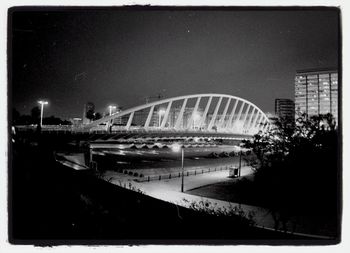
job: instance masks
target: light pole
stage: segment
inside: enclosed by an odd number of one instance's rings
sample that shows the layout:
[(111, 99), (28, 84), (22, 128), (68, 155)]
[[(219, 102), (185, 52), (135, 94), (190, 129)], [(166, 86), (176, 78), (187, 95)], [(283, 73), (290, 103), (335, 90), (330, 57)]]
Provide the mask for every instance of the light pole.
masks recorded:
[(112, 114), (112, 110), (115, 110), (116, 108), (116, 106), (110, 105), (109, 106), (109, 116), (113, 115)]
[(181, 149), (181, 192), (184, 192), (184, 147), (181, 145), (176, 143), (172, 145), (172, 150), (175, 152), (179, 152)]
[[(108, 132), (108, 128), (110, 133), (112, 130), (113, 124), (113, 120), (110, 120), (110, 122), (106, 124), (107, 129), (106, 129)], [(113, 115), (112, 114), (112, 111), (116, 109), (118, 107), (111, 105), (107, 106), (109, 107), (109, 116)]]
[(242, 154), (242, 150), (240, 150), (239, 163), (239, 175), (238, 175), (240, 178), (241, 174), (241, 162)]
[(39, 104), (41, 104), (41, 114), (40, 123), (40, 127), (42, 127), (43, 113), (44, 105), (47, 105), (49, 103), (46, 101), (38, 101)]

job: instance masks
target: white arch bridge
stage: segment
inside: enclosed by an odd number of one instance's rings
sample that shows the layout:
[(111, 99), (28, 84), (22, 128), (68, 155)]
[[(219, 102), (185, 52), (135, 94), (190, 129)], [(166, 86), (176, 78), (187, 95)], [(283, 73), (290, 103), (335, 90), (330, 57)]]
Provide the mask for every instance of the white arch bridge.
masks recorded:
[(192, 95), (180, 96), (161, 100), (134, 107), (105, 117), (83, 126), (84, 130), (94, 130), (102, 127), (108, 129), (129, 131), (138, 130), (149, 132), (158, 131), (184, 132), (219, 133), (253, 135), (260, 131), (265, 131), (270, 127), (269, 118), (256, 105), (242, 98), (230, 95), (220, 94), (196, 94)]

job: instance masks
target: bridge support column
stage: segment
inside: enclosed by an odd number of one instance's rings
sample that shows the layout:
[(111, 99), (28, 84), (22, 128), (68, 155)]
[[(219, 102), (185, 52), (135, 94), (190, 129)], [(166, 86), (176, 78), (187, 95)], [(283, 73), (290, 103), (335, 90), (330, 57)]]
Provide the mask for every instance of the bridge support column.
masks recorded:
[[(187, 101), (187, 97), (183, 102), (182, 106), (179, 113), (178, 117), (175, 124), (174, 128), (177, 130), (180, 128), (180, 124), (183, 123), (183, 116), (185, 109)], [(183, 124), (182, 125), (183, 127)]]
[(222, 101), (222, 97), (220, 97), (218, 102), (216, 106), (211, 120), (209, 124), (207, 129), (208, 131), (212, 130), (212, 128), (216, 120), (216, 119), (218, 112), (219, 109)]
[(134, 112), (131, 112), (131, 113), (128, 120), (126, 127), (126, 130), (129, 130), (132, 123), (133, 118), (134, 116)]
[(205, 122), (208, 111), (212, 100), (212, 96), (210, 96), (206, 106), (205, 110), (201, 119), (201, 121), (199, 125), (201, 128), (202, 126)]
[(227, 130), (231, 128), (232, 121), (237, 107), (239, 101), (240, 100), (236, 99), (234, 106), (231, 112), (231, 116), (230, 114), (228, 121), (227, 120), (226, 125), (225, 127)]
[(228, 98), (227, 102), (225, 107), (221, 118), (219, 123), (219, 127), (222, 128), (223, 128), (223, 126), (225, 122), (225, 120), (227, 113), (231, 100), (231, 98)]
[(161, 129), (164, 128), (168, 118), (172, 103), (172, 102), (171, 100), (168, 104), (163, 120), (161, 125)]
[(250, 115), (248, 119), (248, 121), (246, 125), (246, 130), (249, 131), (250, 129), (252, 119), (254, 114), (256, 110), (254, 107), (253, 110), (252, 110)]
[(258, 111), (252, 123), (250, 128), (254, 130), (258, 119), (259, 118), (261, 113)]
[(232, 127), (234, 127), (234, 124), (237, 122), (239, 122), (241, 116), (243, 111), (243, 109), (245, 105), (245, 104), (242, 100), (242, 103), (238, 114), (236, 119), (232, 122)]
[(187, 129), (189, 129), (193, 128), (195, 117), (195, 116), (197, 113), (199, 105), (201, 98), (202, 97), (198, 97), (194, 108), (189, 121), (187, 127)]
[(150, 122), (153, 115), (154, 109), (154, 104), (150, 109), (149, 113), (146, 120), (145, 125), (144, 124), (145, 129), (148, 129), (149, 127)]
[(262, 114), (261, 114), (258, 122), (256, 126), (257, 130), (260, 131), (261, 129), (261, 125), (264, 118)]

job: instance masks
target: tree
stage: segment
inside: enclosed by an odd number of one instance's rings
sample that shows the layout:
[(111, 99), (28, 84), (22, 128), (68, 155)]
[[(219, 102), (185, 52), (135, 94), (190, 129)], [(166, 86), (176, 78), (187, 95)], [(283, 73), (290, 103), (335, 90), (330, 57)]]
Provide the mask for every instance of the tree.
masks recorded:
[[(288, 119), (277, 120), (273, 123), (273, 127), (265, 133), (261, 132), (254, 136), (252, 140), (244, 141), (244, 147), (252, 149), (256, 157), (255, 169), (253, 185), (258, 199), (261, 199), (275, 216), (277, 221), (285, 224), (289, 217), (297, 212), (310, 213), (317, 211), (317, 215), (323, 215), (327, 217), (336, 216), (337, 197), (338, 185), (338, 176), (339, 170), (337, 165), (338, 157), (338, 134), (334, 118), (331, 114), (313, 116), (309, 118), (304, 114), (299, 117), (293, 125)], [(277, 219), (277, 212), (279, 215)]]
[(95, 116), (95, 106), (92, 102), (88, 102), (86, 105), (86, 113), (85, 117), (90, 120), (92, 120), (90, 121), (94, 120)]
[(44, 124), (49, 125), (69, 125), (72, 123), (66, 120), (62, 120), (61, 118), (56, 117), (52, 115), (52, 116), (44, 118), (43, 120)]
[(20, 114), (14, 107), (12, 110), (12, 124), (14, 125), (18, 124), (18, 122), (20, 118)]
[(39, 107), (37, 106), (36, 106), (31, 109), (31, 113), (32, 123), (35, 124), (39, 124), (40, 120), (41, 111)]
[(98, 112), (97, 111), (94, 115), (94, 120), (97, 120), (102, 118), (102, 114)]

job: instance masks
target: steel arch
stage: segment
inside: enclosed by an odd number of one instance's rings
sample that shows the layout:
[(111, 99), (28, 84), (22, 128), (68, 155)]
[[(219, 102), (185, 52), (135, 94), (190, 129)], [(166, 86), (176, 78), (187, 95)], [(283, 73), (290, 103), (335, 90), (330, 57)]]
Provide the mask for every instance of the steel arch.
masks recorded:
[[(107, 123), (107, 126), (116, 119), (128, 116), (126, 124), (121, 127), (125, 130), (130, 130), (135, 127), (132, 124), (135, 113), (145, 110), (149, 110), (143, 124), (137, 126), (138, 129), (142, 129), (146, 131), (150, 131), (154, 130), (161, 131), (167, 130), (174, 131), (193, 131), (193, 122), (200, 108), (200, 103), (203, 98), (209, 98), (203, 112), (200, 116), (198, 127), (195, 131), (208, 132), (229, 133), (253, 135), (259, 131), (265, 131), (271, 126), (268, 118), (264, 112), (253, 103), (237, 96), (222, 94), (209, 93), (207, 94), (197, 94), (174, 97), (153, 102), (130, 108), (121, 112), (110, 115), (83, 126), (84, 129), (93, 129), (103, 123)], [(166, 104), (166, 110), (161, 112), (164, 114), (162, 118), (159, 115), (159, 125), (156, 127), (150, 126), (151, 120), (155, 115), (155, 107)], [(175, 116), (175, 121), (173, 125), (167, 124), (170, 112), (171, 114), (176, 110), (171, 106), (177, 101), (182, 102), (179, 112)], [(214, 112), (209, 115), (209, 109), (214, 98), (219, 98), (214, 107)], [(186, 109), (191, 111), (188, 122), (184, 122), (184, 114)], [(221, 115), (218, 114), (223, 99), (227, 99), (224, 109)], [(186, 107), (190, 99), (196, 99), (195, 107)], [(231, 104), (233, 105), (230, 113), (228, 110)]]

